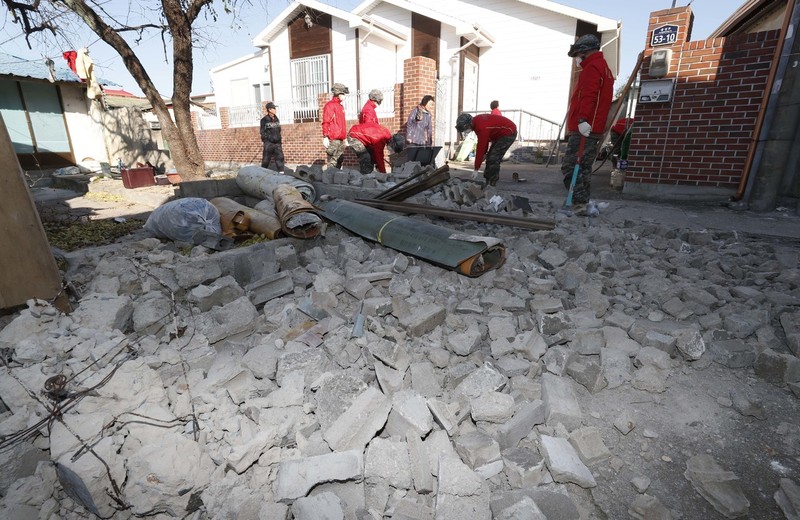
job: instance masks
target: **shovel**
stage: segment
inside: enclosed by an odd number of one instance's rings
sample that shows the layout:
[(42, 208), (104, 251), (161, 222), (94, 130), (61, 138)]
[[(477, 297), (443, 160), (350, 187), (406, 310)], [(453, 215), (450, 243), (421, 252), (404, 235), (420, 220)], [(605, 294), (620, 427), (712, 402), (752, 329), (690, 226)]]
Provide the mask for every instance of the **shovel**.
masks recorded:
[(574, 189), (580, 167), (585, 145), (586, 137), (581, 135), (575, 166), (574, 166), (570, 184), (566, 200), (562, 210), (563, 213), (572, 214), (571, 209), (573, 202)]

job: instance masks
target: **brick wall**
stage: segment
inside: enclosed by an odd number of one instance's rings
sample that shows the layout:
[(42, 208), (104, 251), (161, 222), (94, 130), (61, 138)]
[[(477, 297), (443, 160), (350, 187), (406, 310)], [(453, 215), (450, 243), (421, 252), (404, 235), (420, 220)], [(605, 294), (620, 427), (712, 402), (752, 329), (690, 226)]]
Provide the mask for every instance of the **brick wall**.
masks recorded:
[(754, 129), (779, 34), (777, 30), (702, 41), (690, 41), (693, 16), (688, 6), (651, 13), (642, 74), (642, 81), (653, 79), (649, 75), (650, 57), (654, 49), (649, 45), (653, 29), (668, 24), (678, 25), (678, 39), (672, 46), (660, 46), (656, 48), (672, 48), (671, 70), (664, 79), (676, 78), (672, 103), (638, 103), (636, 110), (636, 121), (631, 143), (626, 183), (649, 183), (726, 188), (736, 188), (743, 173), (748, 149), (753, 139)]
[[(260, 164), (262, 146), (258, 127), (229, 128), (228, 107), (219, 107), (219, 114), (222, 128), (214, 130), (196, 130), (198, 144), (204, 159), (209, 162)], [(394, 98), (395, 111), (393, 117), (380, 119), (380, 123), (393, 133), (405, 131), (405, 122), (409, 113), (419, 102), (423, 95), (435, 93), (436, 73), (434, 60), (423, 57), (415, 57), (404, 61), (404, 83), (395, 85)], [(319, 98), (319, 115), (315, 121), (300, 123), (281, 121), (282, 139), (282, 146), (287, 164), (325, 165), (326, 158), (322, 145), (321, 116), (324, 105), (331, 97), (327, 93)], [(349, 148), (345, 153), (344, 165), (357, 166), (358, 160)], [(358, 122), (355, 120), (347, 120), (348, 128)]]

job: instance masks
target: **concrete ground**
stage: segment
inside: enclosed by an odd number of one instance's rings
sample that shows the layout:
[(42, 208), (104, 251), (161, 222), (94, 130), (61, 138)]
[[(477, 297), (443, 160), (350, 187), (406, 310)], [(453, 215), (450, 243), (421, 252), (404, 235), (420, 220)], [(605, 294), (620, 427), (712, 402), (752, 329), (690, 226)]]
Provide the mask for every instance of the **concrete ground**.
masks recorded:
[[(700, 200), (662, 199), (650, 197), (634, 196), (610, 186), (611, 165), (607, 162), (592, 175), (592, 200), (608, 203), (608, 207), (602, 210), (600, 218), (615, 223), (621, 223), (627, 220), (647, 220), (664, 224), (669, 223), (678, 228), (727, 230), (760, 235), (800, 239), (800, 216), (796, 208), (779, 208), (774, 211), (761, 213), (748, 210), (734, 209), (736, 205), (729, 202), (728, 197), (720, 196), (715, 198)], [(504, 162), (501, 167), (500, 179), (496, 186), (498, 193), (512, 193), (543, 202), (550, 202), (559, 207), (563, 206), (566, 196), (559, 165), (546, 166), (537, 164)], [(472, 178), (472, 163), (450, 162), (451, 175), (463, 178)], [(515, 171), (521, 182), (513, 181)]]

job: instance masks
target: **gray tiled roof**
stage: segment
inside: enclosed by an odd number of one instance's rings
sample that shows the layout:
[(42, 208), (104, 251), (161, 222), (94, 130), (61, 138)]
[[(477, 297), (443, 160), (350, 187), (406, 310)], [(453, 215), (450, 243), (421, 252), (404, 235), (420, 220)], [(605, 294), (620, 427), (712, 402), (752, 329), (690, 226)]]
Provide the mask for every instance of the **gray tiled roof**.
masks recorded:
[[(43, 59), (37, 60), (29, 60), (0, 52), (0, 76), (4, 75), (49, 80), (48, 68)], [(67, 67), (59, 66), (56, 62), (55, 69), (55, 80), (61, 82), (81, 83), (81, 81), (75, 73)]]

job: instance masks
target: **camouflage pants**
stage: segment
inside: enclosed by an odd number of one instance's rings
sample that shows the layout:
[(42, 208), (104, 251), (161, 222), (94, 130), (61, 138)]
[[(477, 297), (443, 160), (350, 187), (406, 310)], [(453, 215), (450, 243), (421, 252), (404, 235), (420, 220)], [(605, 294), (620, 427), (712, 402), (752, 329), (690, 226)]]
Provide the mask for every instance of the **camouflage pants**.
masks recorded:
[(490, 147), (486, 155), (486, 165), (484, 171), (484, 177), (488, 185), (494, 186), (499, 178), (500, 166), (502, 159), (506, 152), (514, 142), (517, 136), (516, 131), (514, 134), (502, 137), (493, 143)]
[[(589, 201), (590, 195), (591, 173), (593, 164), (597, 155), (597, 151), (599, 139), (591, 136), (586, 138), (582, 157), (573, 193), (573, 203), (585, 204)], [(574, 132), (569, 135), (566, 150), (562, 161), (561, 170), (564, 185), (568, 191), (571, 183), (573, 171), (577, 161), (577, 156), (580, 143), (582, 137), (580, 133)]]
[(352, 137), (348, 137), (347, 142), (350, 147), (356, 155), (359, 161), (359, 170), (361, 174), (370, 174), (374, 169), (374, 165), (372, 157), (369, 151), (362, 142), (357, 139)]
[(341, 168), (343, 160), (343, 156), (346, 146), (346, 142), (343, 140), (330, 140), (328, 148), (326, 149), (327, 159), (327, 166), (330, 167)]

